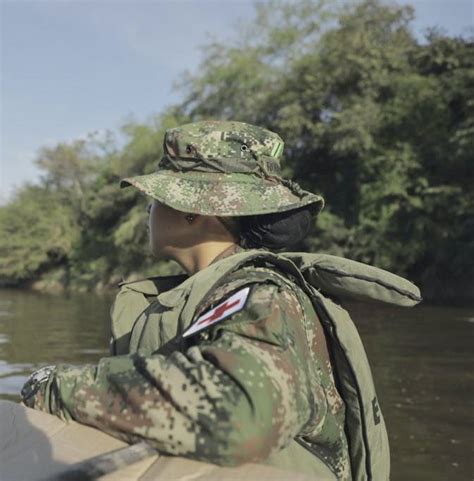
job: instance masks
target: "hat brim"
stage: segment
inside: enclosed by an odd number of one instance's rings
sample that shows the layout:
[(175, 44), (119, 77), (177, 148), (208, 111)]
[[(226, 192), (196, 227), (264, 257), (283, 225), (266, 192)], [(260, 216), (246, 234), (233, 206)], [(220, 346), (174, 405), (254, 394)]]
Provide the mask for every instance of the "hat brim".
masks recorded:
[(151, 174), (123, 179), (120, 183), (121, 187), (133, 186), (140, 191), (170, 207), (183, 212), (214, 216), (235, 216), (258, 215), (270, 213), (287, 211), (309, 205), (313, 207), (314, 214), (320, 213), (324, 205), (323, 197), (302, 190), (298, 195), (281, 183), (266, 180), (254, 175), (234, 173), (230, 174), (190, 172), (159, 171)]

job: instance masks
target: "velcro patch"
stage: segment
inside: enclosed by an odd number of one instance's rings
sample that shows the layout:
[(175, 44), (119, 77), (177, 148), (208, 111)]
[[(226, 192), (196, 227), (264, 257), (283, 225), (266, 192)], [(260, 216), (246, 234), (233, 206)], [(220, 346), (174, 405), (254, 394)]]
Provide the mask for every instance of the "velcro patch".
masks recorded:
[(189, 336), (234, 314), (242, 310), (244, 307), (250, 291), (250, 287), (247, 287), (240, 290), (231, 296), (226, 300), (197, 318), (197, 319), (190, 327), (190, 328), (183, 333), (183, 337)]

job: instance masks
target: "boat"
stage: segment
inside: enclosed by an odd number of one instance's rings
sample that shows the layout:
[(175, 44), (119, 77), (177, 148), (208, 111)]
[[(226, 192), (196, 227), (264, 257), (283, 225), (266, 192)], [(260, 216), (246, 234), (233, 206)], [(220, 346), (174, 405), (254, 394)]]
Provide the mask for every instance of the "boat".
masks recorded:
[(55, 481), (99, 479), (103, 481), (161, 481), (165, 480), (184, 481), (246, 481), (250, 480), (267, 481), (336, 481), (335, 477), (326, 469), (322, 469), (320, 476), (315, 477), (302, 473), (278, 469), (270, 465), (250, 463), (235, 467), (224, 467), (180, 457), (161, 455), (145, 443), (129, 445), (98, 430), (72, 421), (66, 422), (52, 415), (28, 408), (21, 404), (8, 401), (0, 401), (0, 481)]

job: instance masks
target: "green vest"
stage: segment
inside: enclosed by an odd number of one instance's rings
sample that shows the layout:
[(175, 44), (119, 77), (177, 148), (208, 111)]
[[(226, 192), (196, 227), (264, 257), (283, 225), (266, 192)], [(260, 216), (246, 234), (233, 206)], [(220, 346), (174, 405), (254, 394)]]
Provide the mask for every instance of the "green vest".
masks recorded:
[[(412, 306), (421, 301), (419, 289), (407, 280), (383, 270), (347, 259), (323, 254), (295, 253), (276, 254), (259, 250), (248, 250), (220, 260), (192, 276), (155, 277), (146, 280), (122, 284), (112, 311), (112, 331), (111, 350), (114, 355), (138, 352), (146, 356), (157, 351), (165, 355), (184, 346), (181, 334), (191, 325), (196, 316), (206, 305), (206, 298), (234, 272), (248, 266), (272, 268), (299, 286), (310, 298), (324, 328), (334, 365), (333, 369), (339, 392), (346, 405), (345, 431), (347, 436), (351, 461), (352, 480), (357, 481), (389, 481), (390, 461), (388, 440), (384, 420), (379, 407), (369, 364), (359, 334), (347, 311), (334, 302), (331, 298), (350, 299), (381, 302), (401, 306)], [(251, 281), (241, 277), (231, 287), (236, 290)], [(295, 457), (298, 450), (292, 446)]]

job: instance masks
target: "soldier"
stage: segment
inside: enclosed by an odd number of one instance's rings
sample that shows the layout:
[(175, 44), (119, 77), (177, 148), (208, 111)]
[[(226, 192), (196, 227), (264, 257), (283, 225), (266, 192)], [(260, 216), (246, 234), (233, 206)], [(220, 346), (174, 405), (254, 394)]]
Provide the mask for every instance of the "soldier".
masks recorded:
[[(362, 345), (347, 313), (318, 291), (329, 288), (338, 257), (325, 256), (330, 268), (319, 270), (313, 258), (274, 253), (303, 240), (324, 203), (322, 197), (305, 191), (279, 174), (284, 141), (275, 133), (245, 123), (225, 121), (202, 121), (167, 130), (164, 141), (164, 153), (156, 173), (122, 180), (122, 185), (131, 185), (152, 198), (149, 214), (150, 247), (155, 257), (173, 259), (185, 269), (187, 276), (158, 277), (123, 284), (112, 311), (112, 357), (101, 359), (97, 365), (76, 366), (60, 365), (41, 369), (29, 379), (22, 390), (23, 402), (28, 406), (95, 427), (127, 442), (147, 441), (160, 452), (225, 465), (260, 462), (312, 474), (327, 470), (335, 480), (386, 480), (390, 476), (387, 437)], [(333, 283), (338, 294), (343, 295), (346, 272)]]

